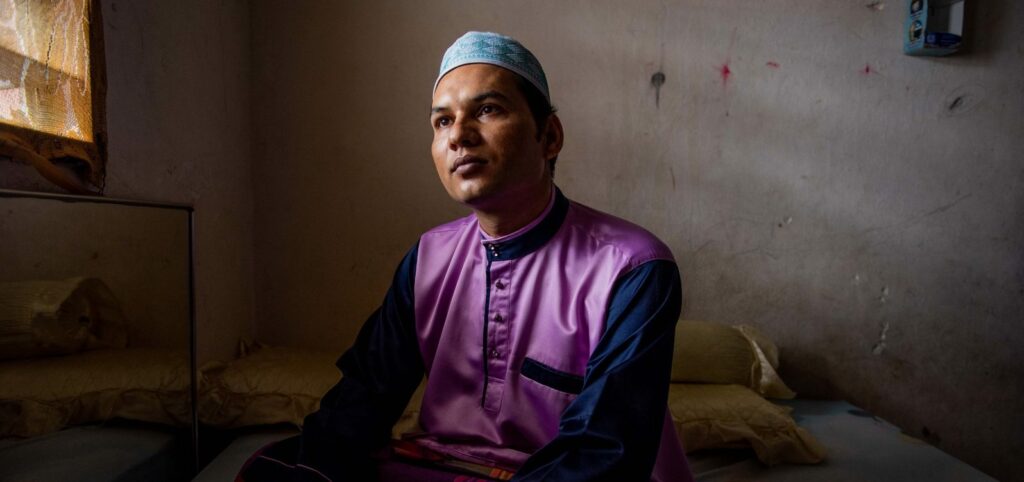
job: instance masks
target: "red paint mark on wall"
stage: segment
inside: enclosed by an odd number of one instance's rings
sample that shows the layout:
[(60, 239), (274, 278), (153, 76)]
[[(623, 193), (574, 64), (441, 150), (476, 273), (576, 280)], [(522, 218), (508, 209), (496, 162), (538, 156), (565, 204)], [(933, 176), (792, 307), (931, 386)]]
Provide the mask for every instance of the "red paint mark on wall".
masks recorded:
[(766, 63), (766, 66), (773, 69), (777, 69), (780, 68), (780, 64), (774, 61), (770, 61)]
[(729, 79), (732, 73), (729, 67), (737, 36), (738, 27), (734, 27), (732, 31), (726, 57), (724, 63), (718, 68), (722, 81), (723, 87), (727, 87)]
[(867, 63), (862, 71), (862, 73), (866, 75), (870, 75), (872, 73), (872, 69), (870, 65), (868, 64)]

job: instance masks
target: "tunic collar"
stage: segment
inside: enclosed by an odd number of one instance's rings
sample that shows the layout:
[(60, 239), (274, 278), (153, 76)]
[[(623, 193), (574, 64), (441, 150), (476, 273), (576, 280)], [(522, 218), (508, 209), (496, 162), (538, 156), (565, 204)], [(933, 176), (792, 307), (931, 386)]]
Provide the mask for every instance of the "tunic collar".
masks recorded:
[(481, 241), (487, 251), (487, 258), (492, 261), (504, 261), (518, 258), (532, 253), (548, 242), (560, 228), (568, 210), (569, 203), (559, 188), (555, 187), (551, 200), (546, 208), (535, 220), (511, 234), (495, 238), (490, 238), (480, 229)]

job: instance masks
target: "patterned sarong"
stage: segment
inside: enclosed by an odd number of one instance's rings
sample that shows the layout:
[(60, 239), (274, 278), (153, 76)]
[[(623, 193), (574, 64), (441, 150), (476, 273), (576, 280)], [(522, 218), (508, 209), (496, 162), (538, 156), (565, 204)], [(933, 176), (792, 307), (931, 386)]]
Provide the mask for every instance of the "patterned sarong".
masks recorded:
[[(413, 481), (420, 482), (491, 482), (511, 479), (513, 473), (502, 469), (483, 466), (449, 458), (407, 441), (393, 441), (393, 445), (373, 457), (375, 480), (391, 482)], [(297, 463), (300, 437), (296, 436), (269, 444), (256, 452), (247, 460), (236, 477), (234, 482), (336, 482), (314, 468)], [(360, 475), (363, 479), (369, 476)]]

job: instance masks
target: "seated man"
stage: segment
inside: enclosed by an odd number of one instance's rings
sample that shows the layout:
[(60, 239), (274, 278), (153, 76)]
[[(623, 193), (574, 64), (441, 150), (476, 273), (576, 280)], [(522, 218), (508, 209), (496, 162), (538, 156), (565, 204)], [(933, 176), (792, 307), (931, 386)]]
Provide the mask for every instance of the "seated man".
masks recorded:
[[(554, 165), (563, 143), (563, 128), (551, 105), (546, 77), (534, 55), (513, 39), (492, 33), (468, 32), (446, 51), (434, 89), (430, 120), (434, 133), (432, 153), (439, 179), (451, 197), (473, 209), (472, 215), (427, 231), (401, 261), (382, 306), (366, 321), (353, 346), (337, 362), (344, 378), (322, 398), (320, 409), (306, 418), (302, 435), (264, 449), (248, 461), (238, 479), (250, 482), (265, 480), (467, 480), (470, 473), (481, 479), (576, 481), (692, 480), (685, 457), (666, 410), (675, 325), (681, 309), (680, 277), (670, 249), (643, 228), (568, 200), (553, 183)], [(428, 377), (420, 415), (423, 431), (389, 447), (390, 431), (424, 375)]]

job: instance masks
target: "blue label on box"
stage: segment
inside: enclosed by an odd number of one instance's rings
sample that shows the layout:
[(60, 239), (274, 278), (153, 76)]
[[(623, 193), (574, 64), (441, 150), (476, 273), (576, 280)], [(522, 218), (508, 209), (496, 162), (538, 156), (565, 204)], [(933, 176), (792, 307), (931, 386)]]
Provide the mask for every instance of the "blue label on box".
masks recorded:
[(926, 36), (926, 44), (933, 47), (948, 48), (959, 46), (961, 42), (961, 37), (952, 33), (938, 32), (929, 32)]

